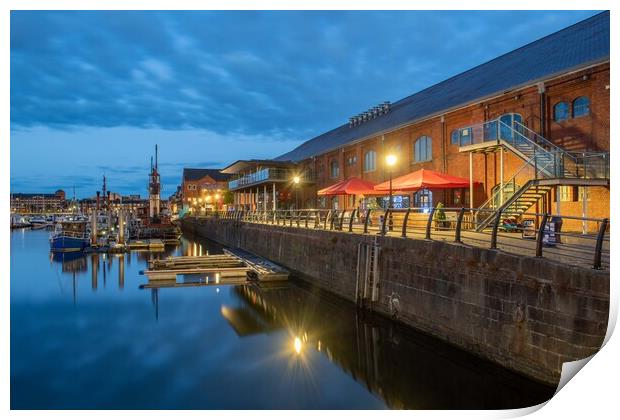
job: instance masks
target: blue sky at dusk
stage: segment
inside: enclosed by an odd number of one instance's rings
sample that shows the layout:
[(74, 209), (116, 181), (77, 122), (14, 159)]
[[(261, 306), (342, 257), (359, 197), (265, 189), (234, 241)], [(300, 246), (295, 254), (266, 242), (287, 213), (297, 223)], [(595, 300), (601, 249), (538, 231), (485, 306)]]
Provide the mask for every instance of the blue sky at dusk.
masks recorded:
[(112, 12), (12, 11), (11, 16), (11, 192), (47, 192), (62, 188), (71, 196), (73, 185), (79, 198), (93, 195), (101, 186), (101, 176), (106, 174), (111, 191), (146, 195), (147, 175), (155, 143), (159, 144), (164, 196), (171, 194), (179, 183), (183, 167), (221, 167), (241, 158), (271, 158), (288, 151), (304, 141), (346, 122), (347, 118), (386, 100), (397, 100), (511, 50), (597, 13), (590, 11), (520, 11), (456, 12), (432, 11), (364, 12)]

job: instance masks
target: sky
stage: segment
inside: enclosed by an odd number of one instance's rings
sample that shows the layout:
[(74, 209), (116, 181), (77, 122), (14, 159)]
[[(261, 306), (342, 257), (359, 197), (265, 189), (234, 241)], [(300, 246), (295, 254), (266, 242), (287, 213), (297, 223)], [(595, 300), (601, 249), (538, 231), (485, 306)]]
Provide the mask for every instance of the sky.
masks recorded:
[(231, 11), (12, 11), (10, 34), (10, 107), (11, 115), (10, 162), (11, 192), (52, 192), (60, 188), (79, 198), (93, 196), (106, 175), (109, 189), (123, 194), (147, 194), (147, 177), (155, 144), (159, 144), (159, 162), (164, 198), (176, 191), (184, 167), (221, 168), (239, 159), (273, 158), (290, 150), (307, 140), (347, 122), (348, 118), (386, 100), (393, 102), (477, 65), (593, 15), (594, 11), (335, 11), (321, 12)]

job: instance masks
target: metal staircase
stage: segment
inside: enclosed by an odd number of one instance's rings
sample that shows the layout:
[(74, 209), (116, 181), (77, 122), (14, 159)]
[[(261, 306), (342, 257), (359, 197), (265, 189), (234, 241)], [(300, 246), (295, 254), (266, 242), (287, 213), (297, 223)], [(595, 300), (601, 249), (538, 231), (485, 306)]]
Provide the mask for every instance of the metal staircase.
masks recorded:
[[(578, 180), (609, 179), (609, 154), (596, 152), (569, 152), (557, 146), (513, 118), (510, 125), (500, 118), (473, 127), (470, 144), (461, 145), (461, 151), (471, 151), (479, 149), (505, 148), (524, 160), (524, 165), (516, 171), (509, 181), (503, 183), (479, 209), (475, 215), (478, 231), (485, 229), (493, 220), (495, 211), (499, 209), (513, 216), (518, 216), (524, 213), (556, 185), (561, 185), (569, 180), (572, 186)], [(523, 186), (517, 186), (516, 178), (526, 176), (530, 178)]]

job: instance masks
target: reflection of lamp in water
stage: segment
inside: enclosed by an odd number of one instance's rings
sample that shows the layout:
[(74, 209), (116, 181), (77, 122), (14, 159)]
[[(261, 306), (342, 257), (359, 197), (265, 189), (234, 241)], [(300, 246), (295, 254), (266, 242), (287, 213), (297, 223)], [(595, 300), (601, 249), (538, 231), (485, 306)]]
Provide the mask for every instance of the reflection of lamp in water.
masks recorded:
[(295, 337), (294, 342), (294, 347), (295, 351), (297, 354), (301, 354), (302, 346), (302, 342), (300, 338), (299, 337)]

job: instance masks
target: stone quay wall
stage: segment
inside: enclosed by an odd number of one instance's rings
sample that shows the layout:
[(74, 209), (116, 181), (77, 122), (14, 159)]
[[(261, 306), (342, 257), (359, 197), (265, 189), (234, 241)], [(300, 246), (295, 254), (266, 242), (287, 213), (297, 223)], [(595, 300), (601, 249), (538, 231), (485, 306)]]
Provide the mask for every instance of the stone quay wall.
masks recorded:
[(470, 352), (542, 382), (555, 385), (559, 380), (563, 362), (578, 360), (598, 351), (606, 333), (609, 310), (609, 272), (569, 266), (541, 258), (513, 255), (499, 251), (440, 241), (432, 241), (258, 224), (211, 218), (186, 218), (182, 225), (184, 230), (231, 247), (241, 248), (283, 265), (298, 277), (346, 299), (355, 301), (359, 244), (375, 242), (380, 248), (378, 255), (378, 299), (369, 304), (370, 309), (388, 316)]

